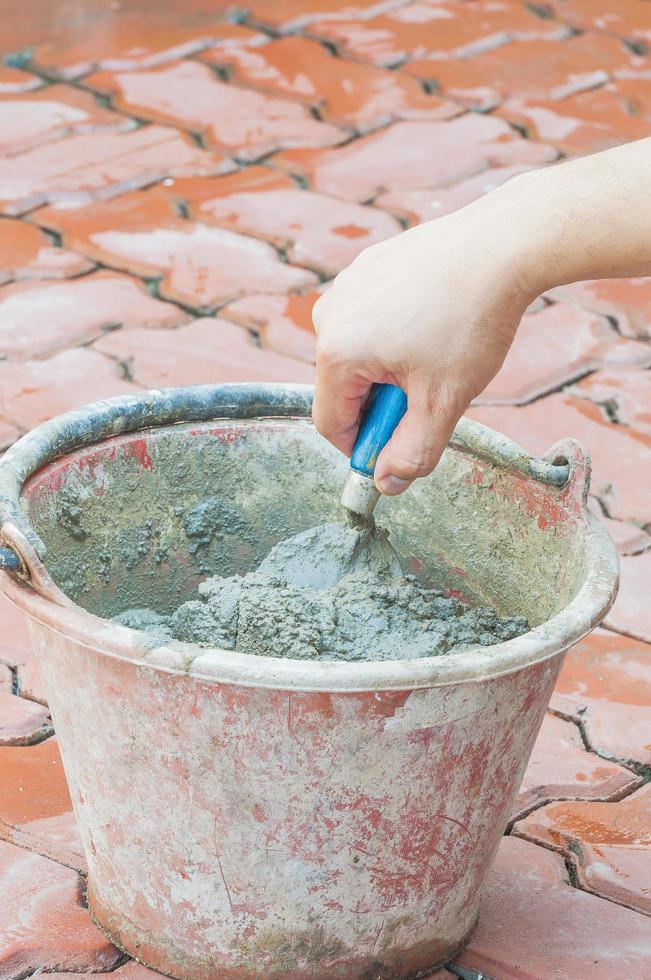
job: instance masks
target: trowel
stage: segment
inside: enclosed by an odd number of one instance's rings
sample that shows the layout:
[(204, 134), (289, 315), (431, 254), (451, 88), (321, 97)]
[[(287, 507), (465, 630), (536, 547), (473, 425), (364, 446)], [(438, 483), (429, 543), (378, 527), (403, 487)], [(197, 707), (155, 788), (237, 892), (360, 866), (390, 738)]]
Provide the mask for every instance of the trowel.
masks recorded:
[(373, 513), (380, 496), (374, 482), (375, 465), (380, 454), (407, 410), (407, 396), (399, 387), (389, 384), (376, 384), (372, 388), (350, 461), (350, 470), (340, 499), (346, 519), (311, 528), (277, 545), (259, 567), (259, 571), (277, 575), (289, 584), (325, 589), (336, 585), (344, 575), (365, 570), (384, 576), (403, 577), (403, 572), (398, 556), (389, 542), (387, 532), (375, 525)]

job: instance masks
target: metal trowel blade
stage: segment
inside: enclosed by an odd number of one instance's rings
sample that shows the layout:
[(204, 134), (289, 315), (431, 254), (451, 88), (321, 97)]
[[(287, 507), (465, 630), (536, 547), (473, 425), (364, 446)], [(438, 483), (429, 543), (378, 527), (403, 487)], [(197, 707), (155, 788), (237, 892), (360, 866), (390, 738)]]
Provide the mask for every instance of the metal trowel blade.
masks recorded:
[(333, 522), (310, 528), (275, 546), (259, 567), (260, 572), (279, 577), (288, 584), (319, 589), (325, 589), (336, 585), (344, 576), (357, 571), (370, 571), (381, 576), (404, 577), (399, 558), (389, 541), (387, 532), (372, 523), (345, 523)]

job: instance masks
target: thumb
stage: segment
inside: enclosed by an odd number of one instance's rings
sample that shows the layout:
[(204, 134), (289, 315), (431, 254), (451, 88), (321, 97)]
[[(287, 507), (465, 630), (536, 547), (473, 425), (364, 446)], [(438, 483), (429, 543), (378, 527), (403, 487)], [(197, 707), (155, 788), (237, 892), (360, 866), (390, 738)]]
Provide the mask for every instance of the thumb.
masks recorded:
[(391, 496), (399, 494), (406, 490), (415, 479), (430, 474), (437, 464), (463, 411), (446, 398), (438, 397), (432, 390), (408, 390), (408, 410), (378, 458), (374, 477), (376, 485), (383, 494)]

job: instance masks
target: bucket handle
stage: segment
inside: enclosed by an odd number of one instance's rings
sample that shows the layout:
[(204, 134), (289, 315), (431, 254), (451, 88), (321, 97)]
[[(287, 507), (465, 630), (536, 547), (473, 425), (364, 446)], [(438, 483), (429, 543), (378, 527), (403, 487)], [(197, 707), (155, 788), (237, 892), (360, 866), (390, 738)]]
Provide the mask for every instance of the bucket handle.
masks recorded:
[[(298, 384), (242, 384), (199, 385), (150, 391), (103, 400), (68, 412), (40, 425), (17, 441), (0, 460), (0, 571), (12, 574), (60, 604), (72, 604), (51, 579), (41, 560), (46, 551), (44, 544), (26, 519), (19, 502), (23, 485), (34, 472), (58, 456), (98, 441), (146, 428), (182, 423), (222, 419), (285, 418), (309, 418), (311, 414), (313, 386)], [(579, 504), (585, 501), (585, 483), (590, 469), (589, 460), (581, 446), (569, 439), (556, 445), (545, 458), (535, 457), (507, 437), (475, 422), (461, 418), (450, 440), (450, 447), (568, 493)]]

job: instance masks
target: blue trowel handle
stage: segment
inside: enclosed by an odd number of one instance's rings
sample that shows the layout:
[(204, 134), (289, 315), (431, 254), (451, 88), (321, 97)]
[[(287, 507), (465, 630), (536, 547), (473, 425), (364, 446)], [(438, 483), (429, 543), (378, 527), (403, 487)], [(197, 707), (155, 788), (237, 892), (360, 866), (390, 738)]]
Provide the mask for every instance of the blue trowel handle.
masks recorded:
[(350, 462), (351, 470), (372, 478), (379, 454), (391, 437), (398, 424), (407, 410), (407, 397), (401, 388), (390, 384), (375, 384), (372, 389), (366, 412), (361, 424)]

